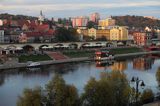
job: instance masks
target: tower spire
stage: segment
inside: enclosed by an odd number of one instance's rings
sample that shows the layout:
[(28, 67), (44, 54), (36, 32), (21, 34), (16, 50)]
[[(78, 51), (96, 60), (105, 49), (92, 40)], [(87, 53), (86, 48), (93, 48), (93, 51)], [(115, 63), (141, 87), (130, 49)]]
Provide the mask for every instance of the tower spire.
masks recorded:
[(40, 12), (40, 16), (43, 16), (42, 9)]

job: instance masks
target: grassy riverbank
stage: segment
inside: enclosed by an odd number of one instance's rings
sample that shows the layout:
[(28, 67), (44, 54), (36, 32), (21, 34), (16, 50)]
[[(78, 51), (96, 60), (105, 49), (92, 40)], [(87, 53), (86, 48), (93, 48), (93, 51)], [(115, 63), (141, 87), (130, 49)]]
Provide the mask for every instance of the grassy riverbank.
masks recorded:
[(130, 53), (143, 52), (143, 50), (139, 48), (133, 47), (131, 48), (115, 48), (108, 50), (114, 54), (125, 54)]
[[(87, 57), (93, 57), (95, 53), (95, 50), (83, 50), (85, 51), (79, 50), (70, 50), (68, 51), (63, 51), (63, 54), (71, 58)], [(143, 50), (139, 48), (133, 47), (130, 47), (126, 48), (117, 48), (109, 49), (109, 51), (116, 55), (117, 54), (124, 54), (131, 53), (142, 52)]]
[(39, 61), (43, 61), (52, 60), (49, 56), (45, 54), (43, 55), (38, 54), (36, 55), (23, 55), (18, 57), (20, 63), (21, 62), (34, 61), (35, 62)]
[(84, 57), (90, 57), (94, 56), (94, 52), (95, 53), (92, 49), (91, 51), (87, 50), (81, 51), (83, 50), (79, 51), (81, 50), (75, 51), (77, 50), (72, 50), (70, 51), (64, 51), (63, 54), (71, 58), (75, 58)]

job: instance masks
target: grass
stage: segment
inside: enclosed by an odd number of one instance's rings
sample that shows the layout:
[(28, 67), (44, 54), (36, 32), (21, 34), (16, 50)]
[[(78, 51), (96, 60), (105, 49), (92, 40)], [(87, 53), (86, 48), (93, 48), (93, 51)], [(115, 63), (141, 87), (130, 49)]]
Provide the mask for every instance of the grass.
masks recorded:
[[(63, 54), (71, 58), (86, 57), (93, 57), (95, 53), (95, 51), (91, 50), (93, 51), (89, 50), (82, 50), (84, 51), (80, 50), (82, 51), (76, 50), (78, 51), (74, 50), (69, 50), (71, 51), (63, 51)], [(134, 47), (130, 47), (128, 48), (114, 48), (109, 50), (110, 52), (116, 55), (117, 54), (125, 54), (129, 53), (142, 52), (142, 49)]]
[(94, 53), (96, 52), (92, 51), (88, 51), (84, 50), (86, 51), (64, 51), (63, 54), (71, 58), (75, 58), (84, 57), (90, 57), (94, 56)]
[(114, 54), (124, 54), (131, 53), (142, 52), (143, 50), (139, 48), (133, 47), (131, 48), (117, 48), (109, 50), (111, 52)]
[(34, 62), (41, 61), (52, 60), (49, 56), (45, 54), (43, 55), (37, 54), (39, 55), (23, 55), (18, 57), (20, 63), (21, 62), (34, 61)]

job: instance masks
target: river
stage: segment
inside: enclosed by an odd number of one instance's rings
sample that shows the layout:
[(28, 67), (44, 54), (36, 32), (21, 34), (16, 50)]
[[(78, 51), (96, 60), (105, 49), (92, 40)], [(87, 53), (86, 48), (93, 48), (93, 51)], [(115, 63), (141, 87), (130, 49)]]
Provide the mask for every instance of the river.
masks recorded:
[(65, 80), (67, 84), (74, 84), (77, 88), (80, 94), (81, 93), (82, 93), (85, 85), (90, 78), (92, 75), (92, 77), (96, 77), (98, 79), (101, 72), (117, 71), (121, 71), (125, 73), (127, 75), (128, 81), (129, 79), (130, 81), (133, 76), (138, 77), (143, 80), (145, 84), (145, 88), (149, 88), (153, 90), (156, 94), (158, 91), (158, 83), (156, 79), (156, 73), (159, 68), (160, 71), (160, 56), (147, 55), (147, 56), (136, 57), (132, 58), (123, 58), (113, 61), (113, 63), (106, 64), (104, 63), (89, 62), (89, 61), (77, 63), (62, 64), (46, 66), (36, 69), (23, 69), (25, 68), (20, 69), (16, 69), (0, 71), (0, 106), (16, 106), (16, 102), (18, 98), (18, 96), (22, 94), (24, 88), (33, 88), (37, 86), (40, 86), (45, 87), (45, 83), (46, 85), (50, 79), (51, 80), (55, 74), (61, 74)]

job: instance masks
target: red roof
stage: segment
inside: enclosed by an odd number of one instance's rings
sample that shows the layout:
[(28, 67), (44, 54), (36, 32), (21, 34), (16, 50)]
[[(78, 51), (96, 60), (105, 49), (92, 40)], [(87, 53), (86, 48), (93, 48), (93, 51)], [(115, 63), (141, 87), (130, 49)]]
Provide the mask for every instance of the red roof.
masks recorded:
[(42, 25), (38, 25), (36, 28), (37, 31), (43, 32), (47, 32), (49, 29), (49, 25), (48, 24), (44, 24)]
[(49, 31), (45, 32), (26, 32), (24, 33), (28, 36), (26, 37), (34, 37), (47, 36), (53, 36), (54, 34), (54, 30), (50, 29)]

